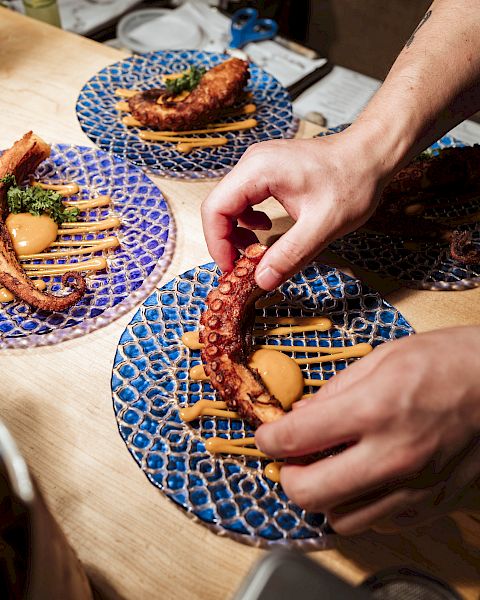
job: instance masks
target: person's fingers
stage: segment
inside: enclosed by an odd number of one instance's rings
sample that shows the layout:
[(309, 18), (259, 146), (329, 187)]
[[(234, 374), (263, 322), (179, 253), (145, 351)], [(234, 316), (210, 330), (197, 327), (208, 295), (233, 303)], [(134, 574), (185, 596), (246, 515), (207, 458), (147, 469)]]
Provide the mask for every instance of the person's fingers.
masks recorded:
[(230, 238), (237, 219), (251, 205), (258, 204), (270, 196), (268, 184), (265, 174), (268, 170), (263, 171), (249, 161), (241, 160), (238, 164), (214, 189), (202, 205), (201, 209), (203, 228), (209, 252), (222, 271), (230, 271), (233, 267), (233, 262), (237, 255), (236, 249)]
[(249, 229), (242, 228), (237, 226), (232, 232), (231, 236), (231, 240), (233, 244), (236, 248), (243, 249), (250, 245), (258, 242), (258, 239), (254, 232)]
[[(322, 387), (314, 396), (323, 402), (329, 400), (335, 401), (339, 394), (345, 394), (353, 387), (361, 386), (364, 381), (369, 383), (369, 388), (372, 384), (371, 378), (383, 368), (382, 362), (391, 351), (394, 350), (393, 343), (397, 344), (396, 340), (395, 342), (381, 345), (371, 352), (348, 366), (348, 368), (340, 371), (333, 377), (329, 379), (327, 384)], [(361, 396), (356, 392), (357, 398)]]
[(374, 374), (379, 372), (384, 368), (381, 364), (388, 353), (378, 348), (334, 377), (312, 397), (294, 404), (294, 409), (279, 420), (262, 426), (256, 431), (256, 440), (263, 451), (274, 457), (290, 457), (303, 456), (329, 448), (341, 443), (359, 439), (366, 430), (366, 419), (371, 419), (369, 412), (369, 404), (366, 399), (376, 387)]
[[(399, 512), (388, 519), (391, 527), (401, 528), (412, 527), (443, 516), (455, 510), (464, 510), (474, 509), (478, 510), (480, 497), (480, 491), (471, 486), (479, 476), (480, 452), (480, 442), (472, 444), (459, 464), (450, 473), (448, 467), (444, 470), (444, 474), (437, 484), (428, 488), (430, 492), (428, 496), (414, 506)], [(415, 485), (418, 489), (418, 481)]]
[[(324, 512), (332, 508), (347, 504), (360, 506), (400, 486), (410, 469), (409, 456), (402, 452), (396, 452), (382, 440), (382, 454), (379, 458), (379, 444), (363, 438), (361, 441), (337, 455), (322, 459), (308, 465), (286, 465), (282, 467), (281, 474), (282, 487), (289, 498), (303, 508), (315, 512)], [(300, 414), (305, 413), (304, 409), (296, 412)]]
[(318, 215), (301, 216), (291, 228), (280, 237), (267, 251), (257, 267), (255, 275), (257, 284), (263, 289), (269, 291), (274, 289), (298, 271), (312, 259), (327, 244), (327, 239), (323, 237), (326, 231), (332, 231), (325, 223), (324, 225)]
[[(391, 515), (399, 511), (408, 511), (409, 507), (423, 501), (430, 494), (430, 490), (415, 490), (407, 488), (400, 488), (355, 510), (347, 511), (333, 509), (325, 512), (329, 523), (336, 532), (342, 535), (352, 535), (364, 532), (369, 528), (373, 528), (380, 532), (387, 532), (396, 529), (389, 519)], [(378, 524), (376, 528), (374, 524)]]
[(350, 402), (346, 397), (334, 402), (320, 402), (318, 396), (314, 400), (310, 400), (305, 407), (290, 412), (277, 421), (262, 425), (256, 432), (255, 439), (259, 448), (269, 456), (279, 458), (304, 456), (333, 447), (342, 443), (352, 441), (360, 437), (362, 420), (356, 418)]
[(270, 219), (267, 214), (262, 211), (255, 211), (250, 205), (238, 217), (238, 223), (243, 226), (249, 229), (264, 230), (268, 230), (272, 228), (272, 223)]

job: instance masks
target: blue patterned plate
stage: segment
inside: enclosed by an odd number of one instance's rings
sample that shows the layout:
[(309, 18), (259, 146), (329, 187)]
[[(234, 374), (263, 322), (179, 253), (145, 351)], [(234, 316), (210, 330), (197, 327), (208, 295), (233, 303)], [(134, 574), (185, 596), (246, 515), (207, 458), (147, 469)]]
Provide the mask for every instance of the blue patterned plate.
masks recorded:
[[(264, 460), (253, 458), (212, 455), (205, 450), (205, 439), (215, 435), (234, 438), (243, 437), (251, 430), (242, 420), (208, 417), (186, 424), (180, 418), (178, 410), (203, 398), (214, 399), (214, 392), (208, 383), (189, 380), (189, 368), (201, 362), (199, 351), (188, 350), (180, 340), (184, 332), (197, 329), (206, 296), (217, 283), (218, 269), (211, 263), (187, 271), (152, 294), (138, 311), (121, 336), (114, 363), (112, 378), (113, 405), (120, 433), (133, 457), (150, 481), (187, 513), (217, 532), (248, 544), (263, 546), (286, 543), (304, 548), (325, 548), (330, 540), (329, 531), (323, 515), (307, 513), (288, 500), (281, 487), (263, 476)], [(262, 316), (311, 315), (319, 312), (332, 320), (333, 328), (326, 332), (311, 332), (283, 338), (281, 343), (339, 346), (368, 342), (374, 345), (412, 334), (414, 330), (397, 310), (360, 282), (330, 267), (314, 264), (281, 286), (286, 302), (257, 312)], [(304, 372), (309, 378), (327, 379), (346, 366), (344, 361), (305, 366)], [(279, 338), (270, 338), (269, 343), (279, 343)]]
[(299, 122), (293, 117), (290, 99), (287, 91), (277, 80), (255, 65), (250, 64), (250, 79), (247, 89), (253, 93), (253, 101), (257, 106), (257, 126), (253, 129), (225, 134), (229, 141), (226, 145), (214, 148), (199, 148), (188, 154), (178, 153), (173, 144), (150, 142), (139, 140), (137, 128), (129, 128), (121, 123), (121, 114), (114, 107), (120, 99), (115, 94), (116, 88), (145, 89), (159, 86), (160, 75), (185, 70), (193, 64), (211, 68), (229, 58), (227, 55), (210, 53), (196, 50), (179, 51), (161, 51), (132, 56), (105, 68), (89, 80), (81, 90), (76, 107), (78, 119), (83, 130), (92, 141), (105, 151), (112, 152), (142, 168), (156, 174), (184, 178), (222, 177), (235, 165), (249, 146), (256, 142), (277, 138), (289, 138), (294, 136)]
[[(53, 144), (50, 158), (43, 162), (34, 176), (46, 183), (75, 181), (82, 187), (78, 199), (86, 199), (99, 195), (109, 195), (113, 199), (110, 206), (89, 211), (81, 220), (95, 220), (116, 214), (123, 224), (117, 232), (121, 246), (107, 254), (108, 270), (87, 276), (87, 292), (79, 303), (62, 312), (50, 312), (34, 310), (24, 303), (17, 301), (0, 304), (0, 348), (27, 347), (52, 344), (84, 334), (106, 325), (141, 302), (154, 288), (170, 261), (174, 238), (174, 225), (170, 210), (161, 192), (153, 182), (137, 168), (97, 149), (87, 147)], [(61, 288), (60, 277), (44, 277), (48, 289), (57, 293)], [(109, 236), (109, 231), (95, 234), (95, 238)], [(60, 264), (68, 260), (60, 258), (47, 261)], [(83, 239), (92, 239), (92, 234), (86, 234)], [(79, 257), (69, 257), (72, 262), (77, 261)], [(74, 239), (83, 238), (77, 234)]]
[[(410, 245), (404, 245), (406, 241), (397, 236), (384, 235), (362, 231), (358, 231), (347, 235), (331, 244), (329, 248), (350, 262), (370, 271), (374, 271), (394, 278), (401, 281), (407, 287), (437, 291), (463, 290), (480, 286), (480, 265), (464, 265), (453, 260), (447, 246), (433, 243), (424, 244), (413, 250)], [(456, 207), (453, 202), (451, 208), (432, 209), (431, 216), (450, 217), (462, 216), (480, 211), (480, 196), (467, 203)], [(447, 134), (431, 146), (432, 151), (449, 147), (460, 147), (466, 145)], [(463, 228), (472, 230), (472, 242), (480, 247), (480, 227), (479, 223), (461, 226)], [(318, 136), (333, 134), (345, 129), (348, 125), (342, 125)]]

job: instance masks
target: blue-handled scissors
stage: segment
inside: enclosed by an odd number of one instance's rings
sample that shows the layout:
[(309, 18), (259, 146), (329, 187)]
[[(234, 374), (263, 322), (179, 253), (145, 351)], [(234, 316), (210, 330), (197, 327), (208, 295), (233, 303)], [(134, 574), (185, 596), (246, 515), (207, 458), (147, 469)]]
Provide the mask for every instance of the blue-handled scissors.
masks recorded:
[(276, 21), (266, 18), (258, 18), (258, 11), (253, 8), (243, 8), (236, 11), (232, 16), (231, 29), (231, 34), (232, 38), (229, 47), (233, 49), (240, 49), (250, 42), (266, 40), (275, 37), (278, 31), (278, 25)]

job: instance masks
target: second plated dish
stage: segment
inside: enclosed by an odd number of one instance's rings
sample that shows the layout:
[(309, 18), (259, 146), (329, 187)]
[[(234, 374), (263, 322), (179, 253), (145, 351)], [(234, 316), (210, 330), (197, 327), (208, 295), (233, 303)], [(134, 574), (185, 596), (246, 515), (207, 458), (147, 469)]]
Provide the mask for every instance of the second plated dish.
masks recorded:
[[(49, 291), (57, 294), (61, 289), (61, 272), (74, 270), (86, 274), (87, 290), (78, 303), (63, 311), (52, 312), (37, 310), (15, 299), (0, 303), (0, 348), (27, 347), (50, 344), (82, 335), (109, 323), (137, 304), (150, 293), (169, 264), (174, 238), (174, 224), (170, 210), (159, 188), (140, 170), (98, 149), (60, 144), (51, 146), (51, 156), (40, 165), (34, 175), (36, 181), (49, 185), (67, 184), (78, 185), (79, 191), (68, 197), (69, 205), (81, 207), (78, 222), (63, 225), (56, 240), (43, 254), (22, 257), (22, 267)], [(92, 204), (93, 208), (83, 208), (82, 204)]]
[[(145, 90), (162, 87), (164, 75), (183, 73), (193, 66), (210, 69), (229, 59), (227, 55), (210, 53), (196, 50), (154, 52), (128, 58), (107, 67), (91, 78), (81, 90), (77, 103), (77, 115), (82, 128), (89, 138), (101, 148), (155, 174), (192, 179), (223, 176), (235, 165), (249, 146), (256, 142), (273, 139), (293, 137), (298, 126), (297, 120), (293, 117), (291, 104), (288, 92), (276, 79), (255, 65), (249, 64), (250, 77), (246, 90), (250, 95), (247, 102), (255, 106), (255, 112), (251, 114), (258, 124), (248, 129), (212, 134), (227, 137), (227, 143), (223, 146), (196, 148), (188, 153), (179, 152), (175, 143), (142, 140), (139, 136), (141, 129), (124, 124), (118, 90)], [(226, 117), (220, 121), (232, 122), (246, 117)]]

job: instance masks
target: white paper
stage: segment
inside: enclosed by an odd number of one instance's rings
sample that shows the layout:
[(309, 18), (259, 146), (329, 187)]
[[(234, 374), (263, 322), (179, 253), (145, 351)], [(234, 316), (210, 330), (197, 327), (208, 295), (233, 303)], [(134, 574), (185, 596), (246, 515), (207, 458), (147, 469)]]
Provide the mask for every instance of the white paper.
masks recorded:
[(451, 130), (450, 134), (468, 145), (472, 145), (480, 143), (480, 124), (469, 120), (466, 120)]
[(331, 72), (307, 90), (296, 99), (293, 104), (295, 114), (305, 119), (309, 112), (317, 112), (323, 114), (327, 121), (327, 127), (334, 127), (341, 124), (352, 122), (365, 106), (380, 86), (380, 81), (341, 67), (335, 66)]
[(197, 18), (195, 10), (188, 4), (174, 10), (170, 10), (164, 14), (140, 25), (132, 29), (128, 33), (127, 37), (148, 50), (179, 49), (192, 49), (201, 48), (205, 42), (205, 36), (204, 31)]
[(310, 59), (287, 48), (274, 41), (267, 40), (262, 42), (252, 43), (245, 46), (244, 50), (252, 61), (266, 71), (274, 75), (286, 88), (294, 83), (323, 65), (327, 62), (325, 58), (315, 59)]
[[(352, 122), (364, 108), (381, 85), (380, 81), (341, 67), (337, 66), (326, 76), (303, 93), (293, 104), (295, 114), (305, 119), (310, 112), (321, 113), (327, 120), (327, 127), (333, 127), (343, 124)], [(452, 129), (450, 134), (467, 144), (480, 143), (480, 125), (472, 121), (467, 120)]]

